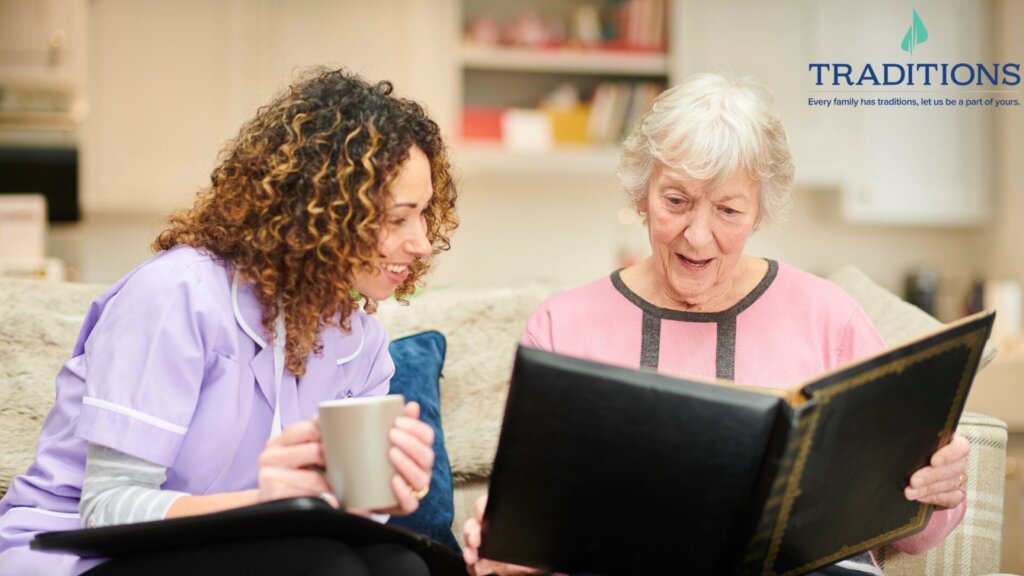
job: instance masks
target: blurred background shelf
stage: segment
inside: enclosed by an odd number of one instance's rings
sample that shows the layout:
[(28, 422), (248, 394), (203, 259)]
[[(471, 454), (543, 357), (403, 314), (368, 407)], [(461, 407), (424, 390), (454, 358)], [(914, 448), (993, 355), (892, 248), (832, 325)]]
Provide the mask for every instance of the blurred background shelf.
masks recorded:
[(493, 47), (468, 44), (463, 46), (461, 54), (462, 65), (464, 69), (518, 71), (581, 74), (597, 74), (607, 76), (668, 76), (668, 56), (664, 53), (641, 51), (606, 49), (543, 49), (516, 47)]

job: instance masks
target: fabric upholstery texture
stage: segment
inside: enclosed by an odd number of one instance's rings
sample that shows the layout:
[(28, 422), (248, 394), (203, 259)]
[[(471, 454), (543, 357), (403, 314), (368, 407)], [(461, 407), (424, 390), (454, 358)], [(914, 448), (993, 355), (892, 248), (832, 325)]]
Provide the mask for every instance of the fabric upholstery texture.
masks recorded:
[[(845, 266), (829, 276), (829, 280), (840, 286), (861, 305), (887, 345), (891, 346), (938, 329), (943, 325), (940, 321), (876, 283), (856, 267)], [(983, 352), (980, 369), (989, 363), (997, 355), (997, 346), (990, 339), (986, 344)]]
[(421, 419), (432, 426), (435, 432), (434, 448), (435, 458), (429, 492), (421, 501), (418, 510), (409, 516), (391, 516), (389, 524), (396, 525), (424, 534), (457, 551), (459, 546), (451, 531), (453, 519), (453, 491), (450, 465), (444, 442), (444, 433), (441, 420), (439, 380), (445, 358), (446, 344), (445, 337), (438, 331), (428, 331), (393, 340), (389, 348), (396, 367), (395, 374), (391, 381), (390, 394), (402, 394), (407, 401), (417, 401), (421, 407)]
[(81, 284), (21, 279), (0, 279), (0, 429), (3, 433), (0, 437), (0, 496), (4, 495), (13, 477), (26, 471), (33, 460), (36, 440), (45, 417), (55, 400), (55, 378), (60, 367), (69, 359), (90, 303), (109, 286), (94, 284)]

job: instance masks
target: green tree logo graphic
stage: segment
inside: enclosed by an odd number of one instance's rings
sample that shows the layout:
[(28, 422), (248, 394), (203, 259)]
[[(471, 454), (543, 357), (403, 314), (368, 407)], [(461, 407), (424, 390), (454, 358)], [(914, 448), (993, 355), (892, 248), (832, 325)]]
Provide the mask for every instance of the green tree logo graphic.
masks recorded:
[(928, 33), (915, 8), (914, 10), (912, 24), (906, 33), (902, 41), (901, 46), (902, 50), (912, 55), (917, 45), (926, 41), (928, 37)]

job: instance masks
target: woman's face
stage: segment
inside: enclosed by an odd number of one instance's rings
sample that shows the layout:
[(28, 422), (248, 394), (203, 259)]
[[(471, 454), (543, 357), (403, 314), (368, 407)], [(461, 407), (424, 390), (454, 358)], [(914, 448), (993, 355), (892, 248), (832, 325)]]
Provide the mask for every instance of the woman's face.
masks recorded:
[(376, 300), (383, 300), (391, 296), (399, 285), (406, 280), (410, 272), (409, 267), (416, 259), (430, 255), (433, 248), (427, 236), (427, 226), (424, 213), (433, 195), (430, 163), (427, 157), (417, 146), (413, 146), (406, 161), (400, 167), (398, 173), (391, 185), (385, 224), (379, 232), (377, 242), (378, 257), (373, 261), (371, 269), (358, 271), (354, 274), (353, 287), (364, 296)]
[(693, 180), (659, 163), (654, 168), (646, 199), (641, 201), (640, 209), (647, 214), (653, 264), (660, 295), (683, 309), (728, 306), (731, 290), (739, 274), (738, 265), (742, 258), (746, 240), (753, 231), (759, 208), (759, 193), (757, 184), (744, 174), (738, 173), (716, 190), (711, 190), (709, 182)]

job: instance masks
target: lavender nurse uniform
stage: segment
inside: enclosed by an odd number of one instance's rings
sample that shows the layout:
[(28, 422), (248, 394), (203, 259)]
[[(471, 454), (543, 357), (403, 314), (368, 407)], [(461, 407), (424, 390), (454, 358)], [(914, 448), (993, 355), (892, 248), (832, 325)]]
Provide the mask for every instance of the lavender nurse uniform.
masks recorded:
[(261, 312), (251, 286), (234, 279), (229, 268), (196, 248), (180, 246), (151, 258), (124, 277), (92, 304), (70, 358), (56, 378), (56, 401), (41, 429), (35, 460), (27, 472), (15, 478), (0, 505), (0, 575), (76, 575), (98, 563), (71, 555), (30, 551), (28, 545), (37, 532), (80, 528), (79, 505), (87, 443), (100, 444), (168, 468), (163, 488), (197, 495), (249, 489), (257, 487), (257, 459), (275, 427), (275, 410), (281, 428), (314, 415), (320, 400), (386, 394), (394, 370), (385, 333), (377, 322), (360, 310), (350, 316), (351, 332), (332, 327), (322, 332), (323, 352), (309, 357), (301, 384), (286, 370), (276, 391), (274, 352), (261, 322)]

